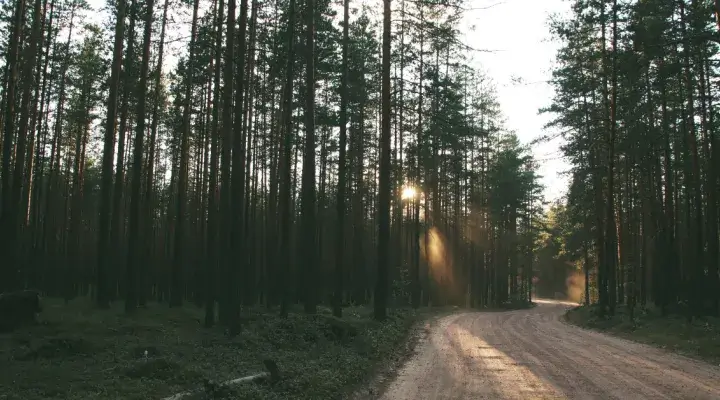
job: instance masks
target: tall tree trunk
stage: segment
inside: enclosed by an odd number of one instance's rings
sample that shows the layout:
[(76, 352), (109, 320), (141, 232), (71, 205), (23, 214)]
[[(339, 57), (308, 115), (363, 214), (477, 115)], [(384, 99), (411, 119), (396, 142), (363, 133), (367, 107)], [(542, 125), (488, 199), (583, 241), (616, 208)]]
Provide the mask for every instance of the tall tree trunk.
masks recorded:
[(113, 48), (113, 58), (109, 83), (109, 94), (108, 98), (103, 150), (101, 191), (99, 217), (98, 240), (97, 284), (96, 301), (99, 307), (104, 308), (109, 307), (110, 287), (109, 289), (108, 271), (112, 257), (110, 253), (110, 228), (114, 142), (116, 130), (118, 87), (122, 62), (126, 0), (117, 0), (117, 16), (115, 28), (115, 36)]
[[(228, 281), (239, 283), (248, 266), (247, 259), (247, 247), (243, 238), (244, 228), (245, 173), (245, 164), (246, 158), (244, 141), (242, 132), (244, 111), (243, 106), (245, 61), (248, 0), (240, 0), (239, 30), (236, 35), (239, 40), (237, 47), (239, 54), (233, 59), (236, 64), (235, 94), (235, 106), (234, 137), (232, 145), (232, 182), (229, 186), (231, 193), (231, 201), (234, 206), (230, 209), (231, 213), (230, 232), (230, 247), (227, 261), (234, 260), (234, 265), (228, 264)], [(240, 285), (235, 283), (228, 288), (228, 308), (231, 314), (231, 329), (239, 330), (239, 316), (240, 298), (238, 294)]]
[(614, 315), (617, 298), (617, 292), (616, 281), (618, 260), (617, 245), (617, 228), (615, 220), (615, 199), (614, 195), (615, 191), (614, 183), (615, 145), (617, 125), (616, 117), (617, 111), (617, 40), (618, 36), (617, 19), (617, 0), (613, 0), (612, 21), (613, 28), (612, 47), (612, 58), (611, 73), (612, 87), (609, 122), (608, 157), (608, 189), (605, 232), (606, 240), (606, 248), (607, 254), (606, 258), (608, 278), (608, 285), (609, 293), (608, 302), (610, 315)]
[(207, 261), (205, 283), (205, 328), (213, 327), (215, 320), (215, 307), (217, 287), (216, 283), (219, 249), (218, 230), (219, 226), (218, 203), (218, 181), (219, 143), (219, 125), (220, 117), (219, 113), (220, 101), (220, 81), (222, 58), (222, 28), (224, 4), (224, 0), (219, 0), (215, 18), (215, 43), (214, 54), (215, 60), (213, 90), (213, 101), (211, 137), (210, 171), (208, 187), (208, 229), (206, 250), (207, 254)]
[[(161, 26), (160, 41), (158, 45), (158, 55), (154, 86), (155, 90), (150, 133), (145, 189), (145, 194), (143, 204), (144, 209), (143, 214), (147, 221), (146, 232), (147, 238), (153, 238), (154, 233), (155, 217), (153, 210), (155, 206), (154, 189), (154, 165), (156, 161), (156, 146), (159, 118), (159, 112), (161, 100), (161, 87), (165, 37), (169, 0), (165, 0), (164, 2)], [(145, 257), (147, 267), (153, 265), (152, 253), (154, 240), (146, 240)], [(145, 306), (146, 298), (145, 294), (147, 289), (145, 280), (141, 280), (139, 303), (141, 306)]]
[(315, 149), (315, 85), (314, 22), (314, 0), (306, 0), (305, 9), (306, 35), (306, 67), (305, 84), (306, 88), (305, 109), (305, 141), (303, 157), (302, 180), (302, 197), (301, 204), (303, 243), (299, 245), (302, 269), (298, 272), (302, 273), (304, 309), (306, 313), (315, 314), (317, 305), (316, 288), (316, 226)]
[(287, 316), (290, 298), (289, 285), (291, 281), (291, 272), (290, 263), (292, 259), (290, 255), (291, 247), (290, 241), (292, 228), (291, 211), (292, 196), (291, 189), (291, 163), (293, 130), (292, 123), (292, 102), (294, 73), (293, 69), (294, 61), (295, 9), (295, 0), (289, 0), (287, 19), (289, 22), (287, 37), (288, 54), (285, 69), (285, 76), (282, 111), (283, 117), (283, 139), (281, 147), (281, 159), (279, 163), (280, 174), (279, 195), (280, 231), (279, 257), (277, 257), (277, 265), (276, 272), (280, 275), (281, 299), (280, 316)]
[[(114, 184), (110, 239), (114, 253), (113, 277), (112, 281), (115, 285), (119, 280), (116, 274), (121, 270), (125, 240), (125, 220), (124, 216), (125, 208), (124, 196), (125, 180), (126, 138), (129, 115), (129, 104), (130, 96), (135, 93), (136, 76), (131, 73), (135, 59), (135, 25), (137, 18), (137, 0), (132, 0), (130, 7), (128, 38), (128, 45), (124, 62), (125, 66), (121, 72), (122, 76), (122, 96), (120, 110), (119, 132), (117, 146), (118, 150), (115, 168), (115, 180)], [(128, 143), (128, 151), (130, 147)]]
[[(3, 120), (3, 140), (2, 183), (2, 201), (0, 211), (0, 248), (3, 254), (13, 255), (15, 251), (13, 240), (13, 226), (12, 201), (11, 160), (14, 148), (13, 141), (16, 135), (15, 122), (18, 75), (18, 55), (25, 12), (25, 0), (16, 0), (15, 4), (7, 53), (6, 66), (6, 75), (5, 106)], [(4, 262), (0, 290), (11, 290), (17, 283), (17, 267), (12, 256)]]
[(133, 312), (137, 305), (138, 297), (138, 276), (144, 273), (147, 266), (143, 262), (143, 241), (140, 211), (142, 201), (141, 192), (145, 128), (146, 124), (146, 104), (152, 25), (154, 0), (147, 0), (146, 6), (145, 25), (143, 36), (143, 50), (140, 73), (139, 90), (139, 96), (137, 108), (137, 122), (134, 142), (133, 163), (133, 174), (131, 184), (128, 238), (129, 248), (126, 273), (125, 288), (125, 311), (129, 313)]
[[(244, 153), (246, 158), (244, 170), (245, 178), (243, 197), (244, 210), (242, 242), (245, 247), (245, 264), (241, 270), (243, 283), (242, 287), (243, 293), (243, 303), (247, 305), (254, 304), (257, 298), (257, 288), (256, 269), (254, 257), (256, 236), (250, 232), (252, 219), (249, 215), (255, 212), (254, 202), (258, 200), (252, 187), (251, 182), (256, 185), (258, 168), (257, 157), (253, 166), (253, 153), (257, 151), (258, 134), (253, 135), (253, 124), (254, 110), (259, 107), (254, 103), (255, 83), (256, 34), (259, 4), (258, 0), (253, 0), (251, 8), (249, 42), (247, 46), (248, 56), (247, 64), (245, 73), (246, 77), (244, 104), (242, 109), (244, 116), (242, 125)], [(251, 169), (254, 176), (251, 177)]]
[(199, 0), (193, 0), (193, 11), (189, 49), (188, 64), (184, 97), (182, 130), (180, 144), (180, 159), (178, 181), (178, 190), (176, 202), (176, 221), (174, 241), (174, 248), (173, 269), (171, 273), (171, 288), (170, 305), (177, 307), (182, 305), (183, 287), (183, 262), (187, 256), (184, 240), (186, 234), (185, 229), (185, 224), (187, 220), (185, 211), (187, 200), (188, 183), (189, 139), (191, 127), (191, 114), (193, 87), (193, 75), (191, 67), (195, 59), (195, 44), (197, 32), (197, 27)]
[(720, 175), (720, 136), (715, 130), (713, 107), (713, 100), (712, 91), (710, 87), (710, 73), (711, 69), (710, 62), (706, 57), (706, 67), (707, 97), (709, 114), (708, 121), (708, 125), (709, 137), (707, 141), (711, 143), (711, 149), (708, 154), (709, 158), (708, 162), (707, 193), (708, 255), (708, 274), (710, 281), (711, 305), (711, 311), (714, 316), (720, 314), (720, 275), (718, 275), (720, 268), (720, 236), (718, 220), (719, 215), (718, 210), (720, 203), (718, 203), (718, 194), (720, 194), (720, 182), (717, 180)]
[(391, 0), (384, 0), (383, 38), (382, 49), (382, 114), (380, 144), (380, 158), (378, 204), (378, 256), (377, 277), (374, 300), (374, 318), (378, 320), (385, 320), (387, 313), (388, 271), (390, 231), (390, 195), (391, 191), (390, 172), (390, 155), (391, 116), (390, 67), (391, 45)]
[[(612, 222), (607, 220), (607, 208), (612, 206), (606, 206), (604, 211), (603, 195), (604, 187), (603, 177), (600, 172), (602, 171), (603, 167), (601, 163), (602, 158), (602, 154), (599, 150), (599, 145), (603, 140), (598, 140), (595, 144), (597, 155), (591, 168), (595, 171), (594, 176), (595, 208), (598, 236), (596, 246), (597, 248), (599, 295), (600, 314), (603, 315), (607, 312), (610, 305), (612, 295), (609, 290), (609, 275), (612, 273), (608, 267), (607, 260), (608, 248), (612, 249), (612, 245), (606, 242), (606, 233), (612, 229), (605, 226)], [(605, 0), (601, 0), (600, 4), (601, 10), (602, 49), (600, 66), (602, 73), (602, 100), (604, 128), (610, 131), (610, 106), (608, 100), (608, 88), (606, 52), (606, 13)], [(593, 106), (595, 102), (593, 95)]]
[[(424, 196), (425, 207), (427, 207), (428, 193), (425, 183), (421, 183), (423, 171), (421, 167), (424, 159), (423, 134), (423, 98), (424, 84), (423, 80), (424, 76), (424, 33), (422, 29), (420, 31), (420, 39), (419, 62), (418, 107), (417, 111), (418, 117), (416, 140), (417, 144), (416, 155), (415, 173), (416, 185), (419, 191), (414, 200), (415, 252), (413, 271), (411, 278), (413, 282), (412, 297), (411, 302), (414, 308), (418, 309), (421, 304), (421, 291), (422, 287), (420, 279), (420, 263), (421, 253), (420, 198), (422, 193)], [(429, 231), (426, 229), (422, 237), (425, 241), (425, 248), (427, 249)], [(422, 3), (420, 4), (420, 20), (424, 23)], [(425, 215), (427, 219), (427, 211)]]
[(37, 60), (39, 44), (42, 40), (41, 24), (42, 0), (35, 0), (32, 13), (33, 19), (30, 37), (23, 59), (22, 92), (17, 138), (15, 146), (15, 161), (9, 204), (3, 204), (2, 216), (0, 216), (2, 228), (5, 230), (2, 241), (5, 248), (5, 261), (8, 266), (8, 288), (21, 287), (20, 274), (20, 267), (19, 250), (21, 246), (20, 237), (22, 230), (22, 191), (28, 133), (30, 126), (30, 121), (32, 90), (34, 83), (35, 64)]
[(349, 50), (349, 6), (350, 0), (343, 0), (343, 31), (342, 54), (342, 71), (340, 91), (340, 126), (339, 149), (338, 180), (336, 203), (337, 210), (336, 247), (336, 252), (334, 284), (333, 316), (342, 317), (343, 285), (345, 254), (345, 223), (346, 207), (345, 203), (347, 180), (347, 163), (346, 156), (348, 119), (347, 115), (348, 101), (348, 74), (349, 68), (348, 64)]
[(239, 315), (233, 315), (232, 292), (235, 288), (235, 283), (231, 281), (233, 264), (232, 256), (234, 255), (232, 247), (232, 222), (231, 171), (231, 161), (233, 145), (233, 103), (235, 59), (235, 48), (236, 0), (229, 0), (226, 28), (226, 44), (223, 97), (222, 124), (223, 133), (221, 146), (222, 150), (220, 188), (220, 263), (222, 270), (223, 284), (220, 301), (220, 322), (229, 327), (239, 320)]
[[(43, 106), (47, 79), (47, 68), (49, 56), (49, 42), (52, 29), (48, 29), (47, 44), (45, 47), (44, 33), (48, 4), (47, 0), (43, 0), (40, 18), (40, 30), (38, 42), (38, 51), (34, 81), (35, 85), (30, 111), (32, 114), (30, 118), (30, 131), (27, 149), (27, 158), (25, 166), (25, 175), (22, 187), (22, 194), (20, 210), (22, 213), (22, 226), (27, 227), (30, 222), (30, 212), (32, 193), (37, 175), (35, 171), (36, 154), (39, 154), (39, 148), (41, 125), (38, 121), (42, 121), (41, 115)], [(35, 229), (31, 229), (29, 247), (35, 246), (32, 242), (32, 237), (35, 233)], [(50, 25), (52, 22), (52, 10), (51, 15)], [(51, 10), (53, 6), (51, 3)]]
[(685, 0), (679, 0), (681, 21), (681, 32), (683, 39), (683, 60), (684, 82), (687, 99), (685, 115), (686, 120), (685, 133), (685, 139), (690, 161), (690, 171), (685, 177), (687, 184), (689, 196), (686, 207), (688, 207), (688, 248), (687, 253), (690, 258), (685, 262), (689, 269), (690, 281), (687, 290), (690, 306), (688, 314), (688, 319), (698, 315), (702, 307), (703, 295), (702, 285), (704, 272), (703, 256), (704, 250), (702, 204), (702, 197), (700, 181), (701, 175), (698, 156), (697, 141), (695, 130), (694, 93), (690, 63), (690, 56), (692, 49), (689, 37), (686, 28)]

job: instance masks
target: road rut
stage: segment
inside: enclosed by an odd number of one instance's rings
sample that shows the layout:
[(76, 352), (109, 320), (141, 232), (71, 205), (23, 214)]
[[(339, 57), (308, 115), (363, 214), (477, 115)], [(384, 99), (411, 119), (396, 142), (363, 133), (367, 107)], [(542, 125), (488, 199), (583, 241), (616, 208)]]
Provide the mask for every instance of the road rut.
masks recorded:
[(400, 370), (380, 398), (386, 400), (461, 399), (523, 399), (627, 399), (632, 400), (653, 399), (720, 399), (720, 368), (645, 345), (571, 326), (562, 320), (562, 315), (572, 304), (546, 301), (532, 309), (507, 312), (465, 313), (444, 317), (428, 328), (429, 332), (418, 344), (416, 352)]

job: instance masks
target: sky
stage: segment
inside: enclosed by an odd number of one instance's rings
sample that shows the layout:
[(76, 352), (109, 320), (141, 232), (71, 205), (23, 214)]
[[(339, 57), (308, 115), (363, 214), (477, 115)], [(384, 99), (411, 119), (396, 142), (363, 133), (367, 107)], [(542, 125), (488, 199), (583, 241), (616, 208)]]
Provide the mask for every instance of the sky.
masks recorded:
[[(538, 136), (550, 133), (543, 127), (552, 117), (538, 114), (538, 110), (551, 104), (553, 89), (547, 82), (550, 78), (554, 58), (559, 44), (552, 41), (548, 27), (548, 16), (555, 14), (564, 14), (570, 11), (570, 2), (566, 0), (470, 0), (462, 28), (465, 35), (465, 43), (475, 49), (490, 50), (477, 52), (473, 58), (496, 84), (500, 106), (506, 118), (506, 126), (515, 132), (522, 143), (529, 143)], [(560, 138), (551, 142), (533, 146), (533, 153), (540, 166), (539, 174), (543, 176), (541, 183), (545, 186), (545, 198), (551, 202), (565, 194), (568, 180), (562, 173), (570, 167), (561, 157)]]

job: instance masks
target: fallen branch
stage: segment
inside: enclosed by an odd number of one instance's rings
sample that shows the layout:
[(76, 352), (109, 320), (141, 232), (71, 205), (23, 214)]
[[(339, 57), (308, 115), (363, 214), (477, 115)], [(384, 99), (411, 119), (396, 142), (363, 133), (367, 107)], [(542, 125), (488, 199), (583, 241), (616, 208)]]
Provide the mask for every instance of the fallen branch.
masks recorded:
[[(279, 370), (275, 362), (271, 360), (264, 360), (263, 363), (268, 372), (263, 372), (256, 374), (227, 381), (214, 385), (216, 387), (228, 387), (244, 383), (259, 382), (268, 379), (274, 383), (280, 379)], [(201, 392), (213, 386), (209, 381), (206, 381), (203, 388), (179, 393), (162, 399), (163, 400), (179, 400), (184, 398)]]

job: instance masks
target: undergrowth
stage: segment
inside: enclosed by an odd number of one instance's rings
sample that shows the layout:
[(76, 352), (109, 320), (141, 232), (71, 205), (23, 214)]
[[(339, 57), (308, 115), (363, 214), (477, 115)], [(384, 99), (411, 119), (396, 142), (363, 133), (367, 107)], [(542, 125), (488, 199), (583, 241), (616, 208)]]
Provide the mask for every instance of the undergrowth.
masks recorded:
[(659, 309), (652, 307), (645, 308), (635, 307), (634, 318), (630, 318), (629, 310), (624, 306), (618, 306), (614, 316), (600, 316), (599, 307), (593, 305), (579, 307), (569, 310), (566, 315), (566, 319), (571, 323), (583, 327), (601, 331), (639, 342), (656, 346), (664, 349), (695, 358), (699, 358), (716, 364), (720, 362), (720, 318), (712, 317), (696, 318), (689, 324), (685, 316), (674, 314), (662, 316)]
[[(45, 299), (39, 324), (0, 336), (0, 400), (64, 399), (158, 399), (186, 390), (205, 387), (201, 394), (192, 398), (259, 399), (341, 399), (347, 388), (368, 379), (373, 370), (407, 335), (412, 325), (420, 315), (411, 310), (391, 310), (385, 323), (373, 322), (369, 308), (345, 308), (342, 322), (333, 318), (329, 309), (321, 308), (317, 315), (304, 315), (298, 310), (286, 318), (277, 317), (277, 313), (258, 308), (243, 310), (243, 332), (235, 337), (227, 337), (222, 328), (205, 329), (201, 325), (203, 311), (195, 307), (171, 308), (158, 304), (151, 304), (133, 316), (125, 316), (120, 303), (109, 310), (98, 311), (88, 299), (77, 299), (66, 305), (59, 301)], [(265, 371), (262, 362), (267, 359), (275, 360), (283, 378), (274, 384), (268, 382), (243, 384), (232, 389), (220, 387), (217, 383)]]

